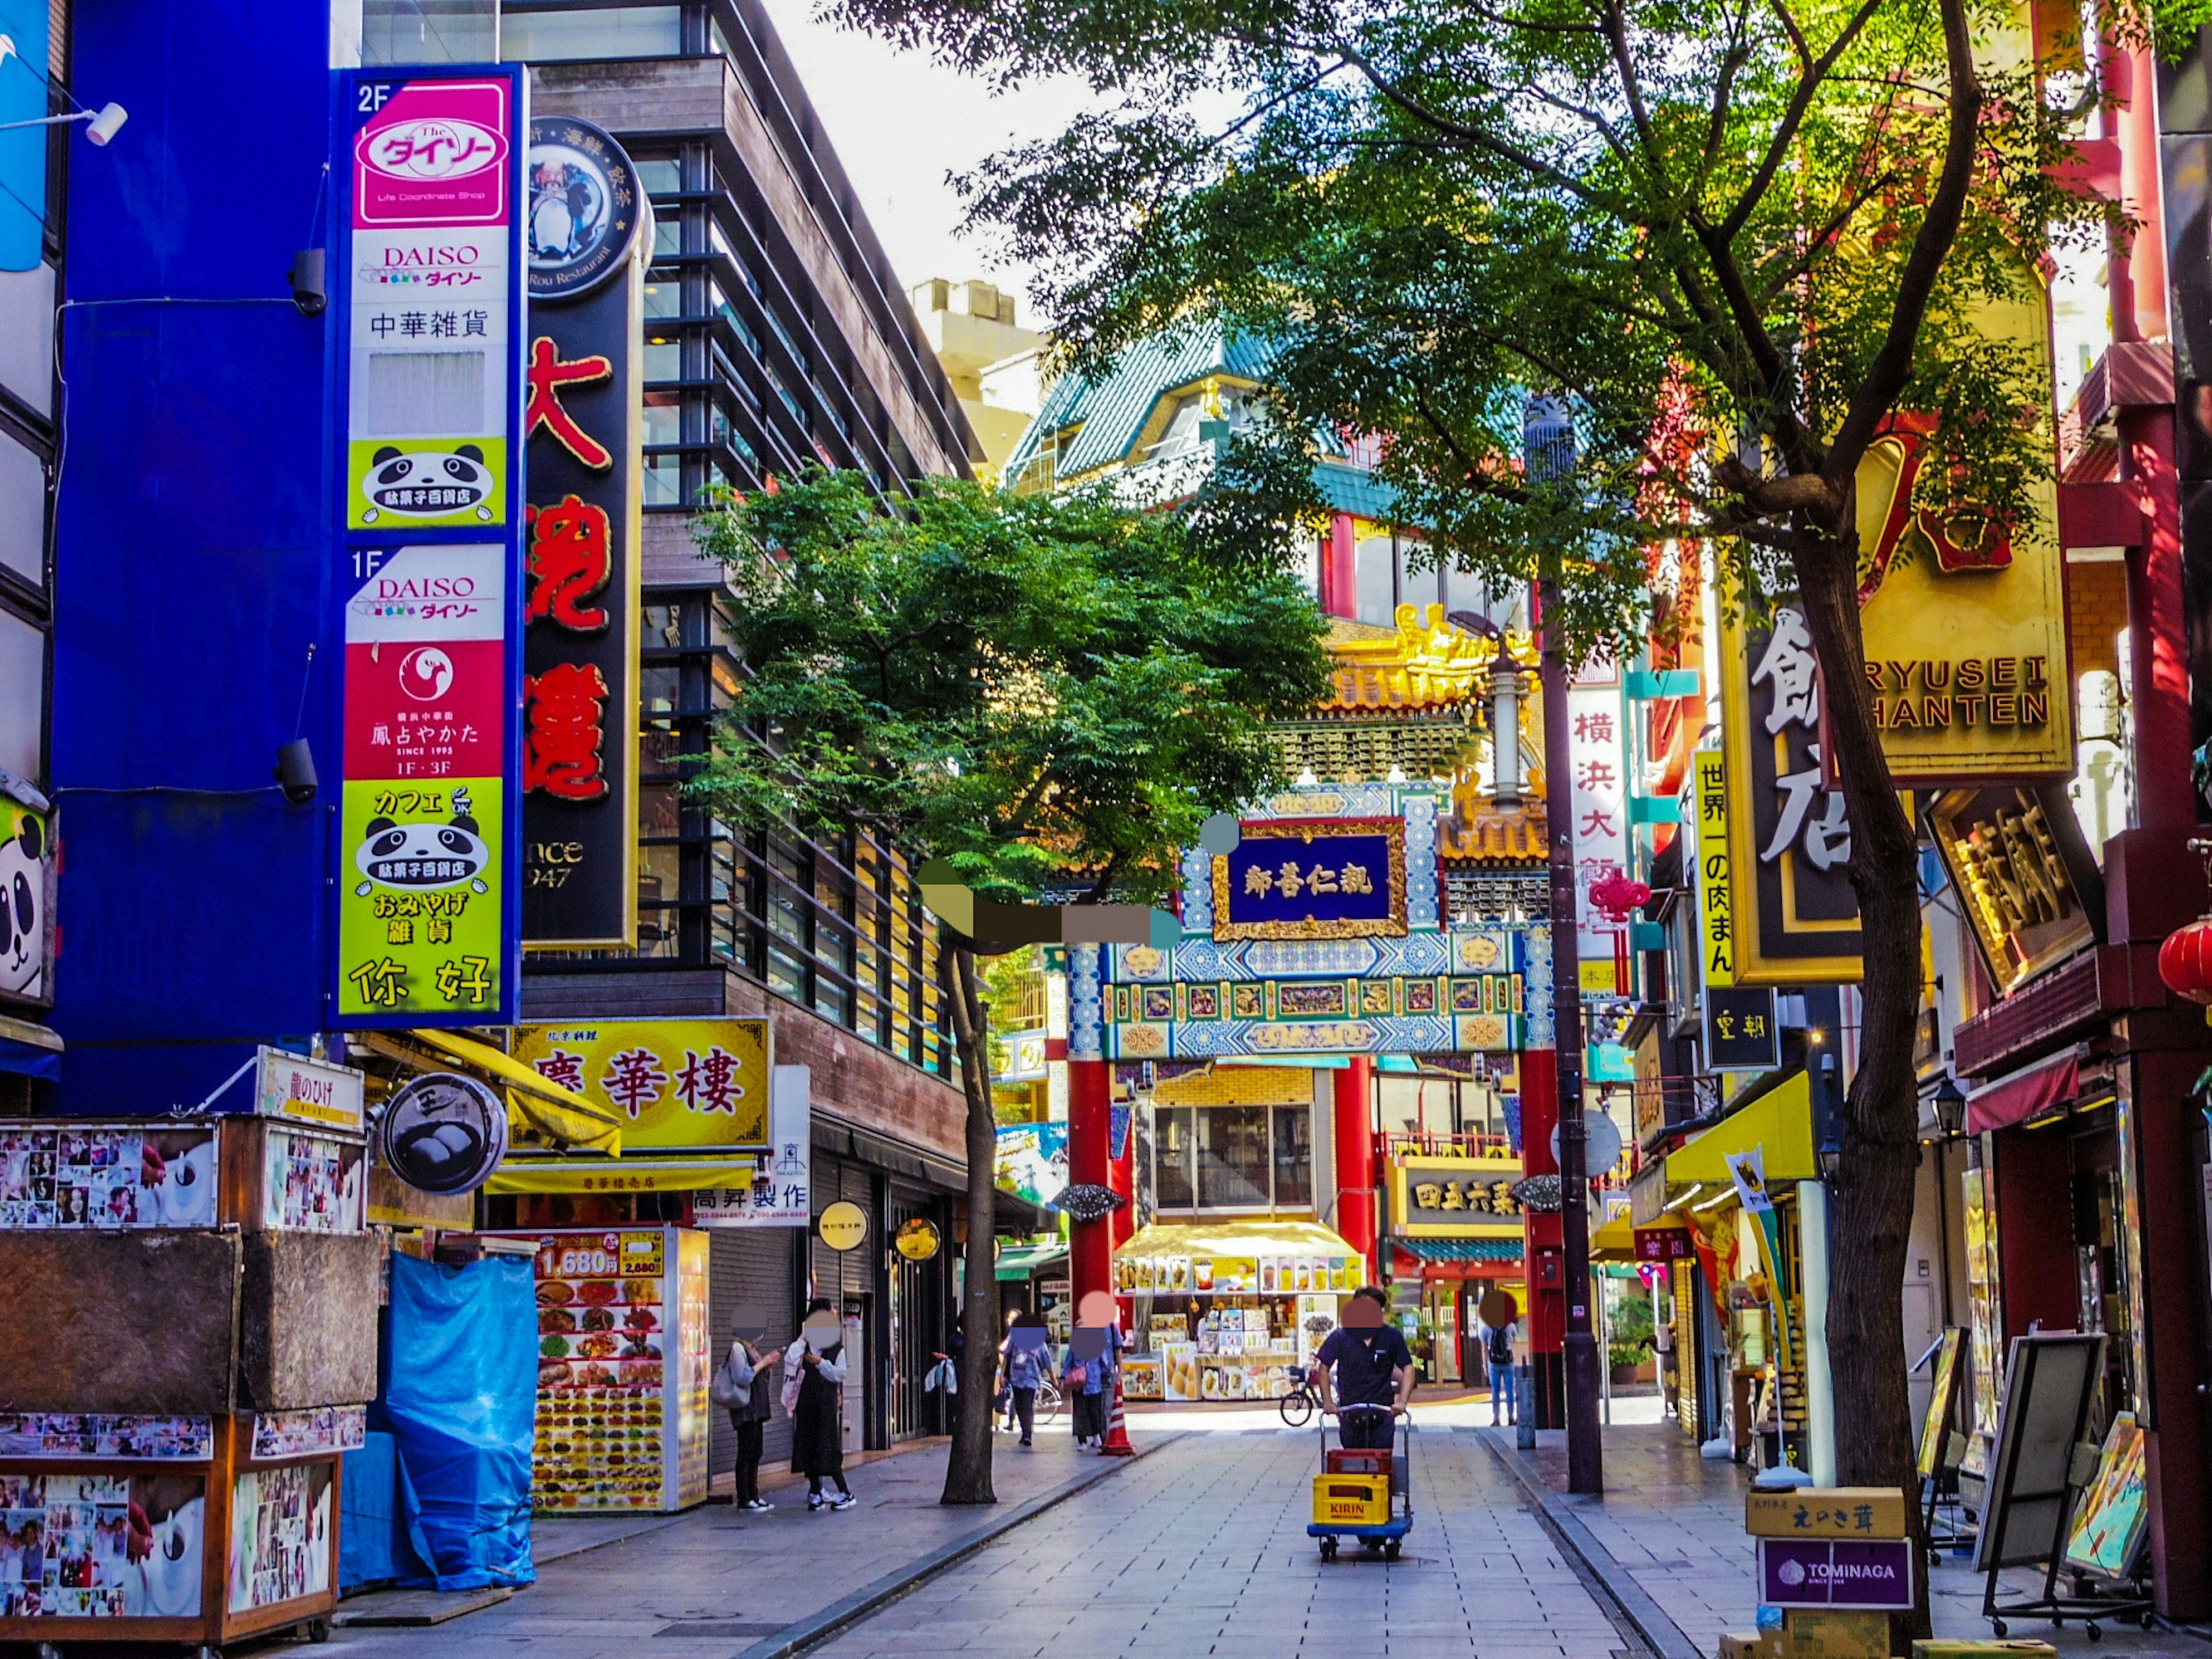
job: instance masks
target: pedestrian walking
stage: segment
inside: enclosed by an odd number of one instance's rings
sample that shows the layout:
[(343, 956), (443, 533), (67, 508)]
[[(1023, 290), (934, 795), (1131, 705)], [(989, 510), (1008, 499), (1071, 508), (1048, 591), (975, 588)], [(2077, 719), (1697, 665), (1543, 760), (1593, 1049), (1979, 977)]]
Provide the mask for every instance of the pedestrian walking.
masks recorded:
[[(809, 1482), (809, 1510), (850, 1509), (857, 1504), (842, 1474), (842, 1437), (839, 1401), (847, 1374), (843, 1358), (842, 1326), (828, 1298), (811, 1301), (799, 1335), (783, 1356), (787, 1376), (798, 1382), (794, 1395), (787, 1381), (787, 1394), (791, 1395), (793, 1425), (793, 1472), (805, 1475)], [(837, 1495), (833, 1498), (824, 1496), (823, 1480), (834, 1482)]]
[[(1502, 1325), (1486, 1325), (1485, 1342), (1493, 1427), (1517, 1423), (1516, 1375), (1515, 1366), (1515, 1344), (1518, 1334), (1516, 1322), (1510, 1319)], [(1501, 1406), (1504, 1411), (1501, 1425)]]
[(1655, 1324), (1654, 1342), (1658, 1362), (1662, 1393), (1662, 1416), (1668, 1418), (1679, 1418), (1680, 1382), (1674, 1328), (1672, 1321), (1662, 1321)]
[(1012, 1431), (1018, 1425), (1018, 1415), (1012, 1394), (1008, 1364), (1013, 1329), (1021, 1318), (1024, 1310), (1010, 1307), (1006, 1313), (1006, 1332), (999, 1346), (998, 1382), (994, 1396), (994, 1420), (1001, 1415), (1005, 1420), (1000, 1426), (1006, 1431)]
[(779, 1363), (781, 1356), (771, 1352), (765, 1356), (757, 1344), (765, 1340), (765, 1315), (760, 1309), (740, 1308), (733, 1320), (730, 1348), (709, 1389), (715, 1401), (726, 1408), (737, 1438), (733, 1501), (739, 1509), (760, 1513), (774, 1507), (761, 1497), (759, 1481), (765, 1425), (770, 1417), (772, 1395), (766, 1371)]
[(1086, 1292), (1062, 1363), (1062, 1388), (1072, 1398), (1073, 1426), (1077, 1446), (1103, 1446), (1107, 1428), (1106, 1417), (1118, 1365), (1119, 1334), (1116, 1305), (1109, 1292)]
[(1002, 1352), (1012, 1413), (1019, 1425), (1021, 1447), (1032, 1446), (1036, 1395), (1043, 1377), (1050, 1340), (1042, 1315), (1024, 1312), (1014, 1319)]

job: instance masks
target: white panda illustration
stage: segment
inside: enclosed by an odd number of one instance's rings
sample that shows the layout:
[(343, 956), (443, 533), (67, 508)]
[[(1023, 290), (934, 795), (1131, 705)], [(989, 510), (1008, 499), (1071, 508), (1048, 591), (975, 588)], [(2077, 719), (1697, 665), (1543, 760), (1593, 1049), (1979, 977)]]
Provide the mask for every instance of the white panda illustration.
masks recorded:
[(423, 823), (402, 824), (381, 817), (370, 820), (354, 860), (364, 879), (355, 890), (357, 896), (366, 896), (378, 885), (419, 890), (453, 887), (466, 881), (479, 895), (489, 891), (480, 875), (490, 861), (490, 848), (479, 835), (466, 790), (456, 789), (453, 796), (455, 816), (447, 823)]
[(385, 513), (411, 519), (441, 517), (470, 511), (478, 520), (489, 521), (494, 515), (487, 504), (495, 481), (479, 446), (464, 443), (452, 451), (404, 453), (389, 445), (376, 450), (362, 488), (371, 505), (362, 516), (373, 524)]
[(45, 826), (40, 818), (27, 815), (21, 819), (17, 835), (0, 843), (0, 992), (33, 999), (42, 995), (46, 965), (44, 920), (46, 877), (43, 859), (46, 843)]

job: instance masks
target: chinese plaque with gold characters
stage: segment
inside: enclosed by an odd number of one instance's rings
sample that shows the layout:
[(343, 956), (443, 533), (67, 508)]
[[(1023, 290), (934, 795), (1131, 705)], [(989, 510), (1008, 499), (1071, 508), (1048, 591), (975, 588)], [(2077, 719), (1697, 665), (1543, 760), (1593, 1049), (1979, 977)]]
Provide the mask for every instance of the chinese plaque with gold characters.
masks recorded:
[(2103, 884), (2063, 786), (2032, 789), (2015, 786), (1948, 792), (1937, 799), (1928, 816), (1936, 842), (1997, 991), (2002, 995), (2099, 939)]
[(1395, 818), (1246, 821), (1237, 848), (1212, 860), (1213, 937), (1217, 939), (1338, 939), (1376, 936), (1401, 937), (1407, 933), (1405, 822)]
[(519, 990), (518, 754), (522, 266), (522, 71), (511, 66), (445, 76), (348, 71), (340, 77), (338, 152), (344, 161), (333, 309), (343, 365), (334, 417), (338, 556), (332, 599), (341, 606), (343, 739), (339, 788), (334, 1023), (341, 1026), (500, 1024), (513, 1021)]
[(632, 1162), (634, 1155), (765, 1150), (769, 1143), (769, 1035), (767, 1018), (690, 1020), (613, 1021), (526, 1025), (517, 1029), (513, 1056), (554, 1083), (617, 1115), (622, 1122), (623, 1156), (609, 1168)]
[(525, 869), (521, 936), (533, 948), (629, 947), (635, 942), (639, 568), (641, 419), (639, 348), (642, 302), (640, 228), (652, 216), (629, 160), (612, 138), (592, 124), (565, 116), (532, 120), (527, 165), (531, 339), (524, 422), (528, 466), (525, 568), (525, 685), (521, 775)]
[(1391, 1231), (1405, 1237), (1493, 1237), (1518, 1238), (1522, 1231), (1522, 1207), (1512, 1189), (1524, 1175), (1520, 1159), (1485, 1159), (1407, 1156), (1393, 1166)]

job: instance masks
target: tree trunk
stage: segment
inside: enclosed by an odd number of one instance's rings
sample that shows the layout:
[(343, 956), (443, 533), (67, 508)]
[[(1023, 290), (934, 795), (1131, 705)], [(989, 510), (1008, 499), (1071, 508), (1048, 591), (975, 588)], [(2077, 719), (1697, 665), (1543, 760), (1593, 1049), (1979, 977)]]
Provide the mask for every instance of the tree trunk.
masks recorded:
[(952, 1435), (942, 1504), (994, 1504), (991, 1401), (996, 1376), (1000, 1305), (994, 1248), (996, 1127), (988, 1073), (988, 1058), (977, 965), (972, 948), (940, 949), (940, 975), (949, 1006), (967, 1106), (966, 1133), (968, 1226), (962, 1314), (964, 1343), (960, 1358)]
[[(1866, 676), (1857, 591), (1856, 536), (1801, 530), (1794, 564), (1821, 671), (1828, 730), (1851, 824), (1850, 872), (1860, 909), (1864, 974), (1857, 1066), (1845, 1099), (1837, 1170), (1832, 1183), (1832, 1232), (1850, 1246), (1831, 1253), (1827, 1331), (1836, 1416), (1838, 1480), (1842, 1484), (1904, 1489), (1917, 1551), (1923, 1548), (1902, 1323), (1902, 1294), (1918, 1161), (1917, 1093), (1911, 1053), (1922, 988), (1917, 830), (1891, 782)], [(1929, 1635), (1927, 1581), (1917, 1573), (1911, 1635)]]

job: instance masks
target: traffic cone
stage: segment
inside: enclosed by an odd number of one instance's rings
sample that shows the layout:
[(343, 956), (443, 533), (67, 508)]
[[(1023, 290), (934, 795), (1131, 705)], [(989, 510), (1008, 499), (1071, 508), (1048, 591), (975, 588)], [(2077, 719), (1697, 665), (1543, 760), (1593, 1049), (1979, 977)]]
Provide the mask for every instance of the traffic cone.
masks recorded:
[(1101, 1455), (1107, 1456), (1132, 1456), (1134, 1449), (1127, 1434), (1121, 1370), (1117, 1368), (1115, 1372), (1115, 1381), (1107, 1432), (1100, 1449)]

